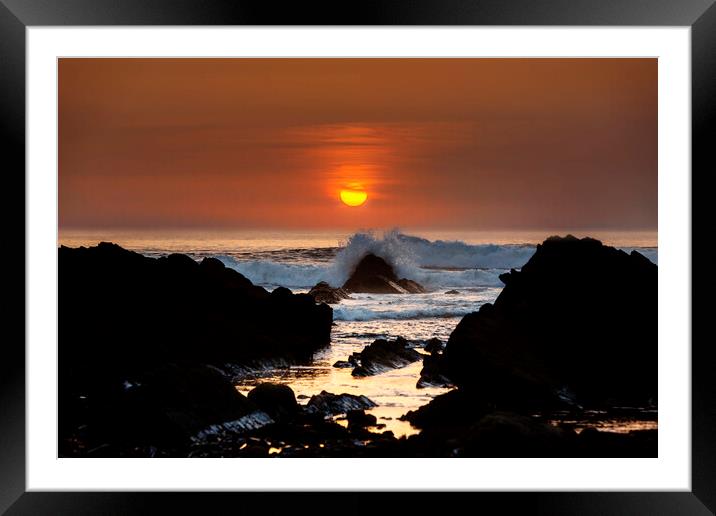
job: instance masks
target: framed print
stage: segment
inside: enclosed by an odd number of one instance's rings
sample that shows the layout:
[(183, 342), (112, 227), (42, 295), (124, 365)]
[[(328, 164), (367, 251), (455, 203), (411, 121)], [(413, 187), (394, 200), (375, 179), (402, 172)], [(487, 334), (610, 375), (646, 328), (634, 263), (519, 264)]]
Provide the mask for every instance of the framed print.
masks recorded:
[(7, 162), (25, 193), (24, 298), (22, 339), (7, 339), (3, 374), (2, 507), (9, 514), (126, 512), (200, 511), (211, 495), (226, 503), (265, 502), (271, 491), (293, 492), (286, 500), (317, 504), (328, 491), (344, 491), (353, 505), (379, 503), (376, 491), (437, 492), (494, 501), (503, 508), (538, 507), (543, 513), (708, 513), (715, 510), (712, 351), (693, 331), (694, 253), (693, 181), (712, 165), (709, 120), (714, 111), (716, 9), (708, 2), (598, 4), (454, 2), (407, 6), (368, 4), (350, 16), (327, 9), (283, 10), (238, 3), (64, 3), (3, 2), (2, 106), (9, 145)]

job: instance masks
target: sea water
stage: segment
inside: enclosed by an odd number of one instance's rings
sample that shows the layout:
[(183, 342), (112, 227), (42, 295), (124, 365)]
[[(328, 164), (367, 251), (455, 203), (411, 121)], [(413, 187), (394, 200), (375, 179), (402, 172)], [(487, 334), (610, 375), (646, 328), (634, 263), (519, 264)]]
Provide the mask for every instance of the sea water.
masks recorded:
[[(290, 385), (301, 403), (322, 391), (366, 395), (378, 405), (371, 411), (385, 427), (399, 436), (416, 432), (409, 424), (398, 419), (402, 415), (427, 403), (447, 388), (430, 387), (418, 389), (416, 385), (422, 366), (420, 362), (369, 377), (352, 377), (350, 368), (333, 368), (335, 361), (343, 360), (378, 338), (404, 337), (420, 348), (420, 343), (435, 336), (445, 342), (463, 316), (494, 300), (503, 287), (499, 275), (513, 268), (520, 268), (532, 255), (537, 244), (552, 234), (567, 234), (555, 231), (507, 232), (428, 231), (342, 232), (328, 231), (278, 232), (274, 231), (126, 230), (62, 230), (59, 237), (59, 244), (72, 247), (94, 245), (101, 241), (109, 241), (151, 257), (183, 252), (196, 259), (215, 257), (253, 282), (270, 290), (282, 285), (296, 292), (306, 292), (321, 280), (338, 287), (345, 282), (361, 258), (370, 252), (382, 257), (393, 266), (398, 276), (416, 280), (429, 290), (424, 294), (352, 294), (351, 298), (333, 306), (334, 323), (330, 346), (317, 352), (309, 364), (260, 368), (243, 372), (236, 380), (237, 389), (245, 395), (256, 384), (267, 381)], [(656, 234), (652, 232), (593, 232), (571, 232), (577, 236), (592, 236), (627, 251), (637, 250), (657, 264)], [(612, 429), (628, 428), (617, 424)]]

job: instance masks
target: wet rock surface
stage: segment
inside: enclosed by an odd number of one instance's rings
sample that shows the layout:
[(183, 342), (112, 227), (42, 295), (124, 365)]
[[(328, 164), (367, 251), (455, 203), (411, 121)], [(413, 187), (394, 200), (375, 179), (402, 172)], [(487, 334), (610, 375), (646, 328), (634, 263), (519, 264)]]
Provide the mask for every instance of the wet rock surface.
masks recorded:
[(333, 367), (338, 368), (351, 368), (356, 366), (355, 361), (351, 361), (350, 359), (348, 360), (340, 360), (336, 361), (333, 365)]
[(423, 357), (423, 366), (420, 373), (420, 376), (416, 384), (416, 388), (435, 387), (453, 387), (454, 383), (444, 373), (444, 368), (442, 362), (442, 354), (439, 352), (434, 352), (430, 355)]
[(341, 394), (335, 394), (323, 391), (320, 394), (312, 396), (307, 403), (306, 408), (309, 413), (317, 413), (329, 416), (348, 412), (354, 410), (360, 410), (367, 409), (377, 406), (374, 402), (365, 396), (361, 395), (354, 395), (345, 393)]
[[(212, 425), (188, 439), (168, 440), (147, 442), (134, 440), (106, 442), (89, 448), (84, 440), (64, 444), (63, 456), (128, 457), (458, 457), (628, 457), (655, 456), (657, 441), (656, 431), (640, 431), (627, 434), (617, 434), (588, 429), (578, 433), (569, 425), (552, 425), (539, 418), (503, 411), (495, 411), (490, 405), (474, 406), (466, 413), (464, 404), (475, 400), (458, 389), (441, 397), (439, 402), (431, 404), (410, 415), (410, 421), (424, 429), (420, 434), (396, 439), (392, 432), (382, 430), (375, 416), (364, 411), (376, 405), (363, 396), (337, 395), (325, 392), (312, 397), (305, 407), (293, 405), (294, 396), (289, 387), (273, 384), (261, 384), (245, 397), (239, 395), (239, 413), (249, 412), (237, 420)], [(258, 401), (268, 409), (291, 407), (291, 416), (275, 420), (251, 401)], [(345, 425), (337, 424), (331, 417), (344, 414)]]
[[(115, 449), (136, 446), (154, 447), (160, 449), (176, 447), (189, 442), (196, 435), (227, 423), (235, 423), (257, 409), (245, 396), (241, 395), (221, 373), (212, 367), (203, 365), (183, 365), (168, 363), (117, 384), (109, 382), (103, 385), (95, 384), (82, 395), (60, 398), (60, 455), (72, 455), (80, 452), (98, 456)], [(247, 419), (240, 426), (251, 426)]]
[(403, 367), (421, 359), (422, 355), (414, 349), (410, 347), (408, 341), (401, 337), (391, 341), (383, 339), (378, 339), (364, 348), (361, 352), (353, 354), (348, 361), (352, 363), (356, 364), (352, 372), (352, 376), (371, 376), (392, 369)]
[(335, 288), (330, 286), (327, 282), (321, 281), (313, 287), (311, 289), (308, 293), (310, 295), (319, 303), (335, 304), (345, 299), (350, 299), (348, 292), (342, 288)]
[(390, 294), (419, 293), (423, 293), (426, 291), (423, 286), (412, 280), (403, 278), (399, 279), (396, 275), (391, 265), (387, 263), (384, 259), (373, 254), (367, 254), (358, 264), (349, 278), (344, 284), (342, 288), (349, 292), (362, 293)]

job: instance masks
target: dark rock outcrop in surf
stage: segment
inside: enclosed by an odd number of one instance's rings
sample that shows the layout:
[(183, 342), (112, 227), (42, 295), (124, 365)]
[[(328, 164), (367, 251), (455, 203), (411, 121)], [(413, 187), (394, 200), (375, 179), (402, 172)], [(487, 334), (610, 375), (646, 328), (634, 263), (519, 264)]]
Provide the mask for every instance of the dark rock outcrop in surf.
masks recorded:
[[(198, 263), (186, 255), (177, 254), (155, 259), (126, 250), (115, 244), (102, 243), (95, 247), (73, 249), (61, 246), (58, 253), (59, 296), (59, 369), (60, 439), (67, 438), (80, 426), (88, 430), (92, 442), (111, 441), (120, 437), (107, 429), (111, 426), (141, 428), (137, 418), (165, 414), (180, 431), (165, 433), (185, 436), (203, 425), (215, 425), (223, 419), (245, 415), (241, 398), (228, 380), (217, 371), (211, 372), (205, 364), (241, 363), (249, 360), (267, 358), (303, 359), (329, 343), (333, 309), (324, 304), (317, 305), (311, 296), (279, 288), (270, 293), (211, 257)], [(150, 429), (160, 425), (149, 422), (138, 437), (164, 442)], [(123, 412), (113, 408), (124, 406), (147, 408)], [(164, 397), (153, 394), (163, 388), (169, 389)], [(157, 400), (172, 400), (165, 409)], [(182, 370), (181, 374), (168, 375), (172, 370)], [(196, 392), (191, 395), (183, 394), (188, 388)]]
[(330, 286), (327, 282), (321, 281), (313, 287), (311, 289), (308, 293), (310, 295), (319, 303), (335, 304), (345, 299), (351, 299), (347, 291), (340, 287), (336, 288)]
[(362, 293), (393, 294), (406, 293), (423, 293), (426, 291), (423, 286), (412, 280), (403, 278), (399, 279), (396, 275), (393, 269), (384, 259), (373, 254), (367, 254), (358, 264), (348, 280), (344, 284), (342, 288), (349, 292)]
[(429, 377), (439, 371), (463, 389), (476, 392), (498, 406), (543, 408), (554, 403), (601, 405), (625, 403), (647, 404), (656, 402), (657, 390), (657, 266), (635, 251), (628, 254), (590, 238), (579, 239), (569, 236), (548, 238), (519, 272), (514, 270), (500, 277), (506, 285), (493, 305), (489, 304), (463, 318), (451, 335), (438, 368), (433, 360)]

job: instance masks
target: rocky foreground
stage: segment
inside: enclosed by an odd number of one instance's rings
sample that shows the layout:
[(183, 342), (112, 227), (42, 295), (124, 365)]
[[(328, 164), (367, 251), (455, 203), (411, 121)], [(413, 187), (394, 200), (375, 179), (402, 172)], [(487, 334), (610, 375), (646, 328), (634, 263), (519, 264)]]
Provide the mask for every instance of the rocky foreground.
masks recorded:
[[(545, 425), (532, 415), (565, 414), (578, 419), (593, 411), (612, 412), (627, 407), (646, 407), (656, 412), (657, 399), (657, 266), (637, 252), (626, 253), (589, 238), (579, 239), (569, 236), (548, 238), (521, 269), (500, 276), (506, 286), (493, 304), (486, 304), (477, 312), (465, 316), (451, 335), (444, 352), (436, 352), (425, 358), (419, 385), (453, 383), (458, 389), (437, 397), (431, 403), (404, 417), (423, 430), (422, 439), (447, 439), (461, 444), (466, 454), (505, 453), (524, 455), (551, 453), (556, 445), (564, 453), (590, 453), (574, 442), (568, 427), (556, 428)], [(606, 436), (591, 429), (580, 434), (579, 440), (600, 439), (610, 454), (628, 453), (656, 455), (656, 431), (634, 433), (631, 443), (622, 436)], [(495, 441), (490, 449), (484, 448), (487, 433)]]
[(149, 258), (105, 242), (95, 247), (73, 249), (61, 247), (58, 253), (59, 289), (59, 414), (60, 448), (78, 441), (91, 445), (125, 449), (133, 445), (176, 446), (209, 426), (237, 420), (247, 414), (245, 403), (228, 378), (217, 368), (226, 362), (241, 363), (264, 359), (309, 360), (313, 352), (329, 344), (333, 310), (325, 304), (316, 304), (311, 296), (279, 288), (270, 293), (211, 257), (198, 262), (184, 255), (175, 254), (160, 258)]
[[(592, 239), (549, 238), (522, 269), (501, 276), (506, 285), (496, 302), (464, 317), (445, 346), (436, 338), (424, 344), (424, 353), (418, 353), (402, 339), (376, 341), (338, 366), (354, 367), (354, 375), (376, 374), (423, 358), (423, 370), (419, 385), (446, 384), (458, 387), (405, 417), (422, 432), (405, 439), (382, 430), (368, 410), (375, 404), (363, 396), (322, 393), (301, 406), (288, 386), (261, 384), (244, 397), (236, 390), (222, 368), (223, 363), (245, 364), (260, 358), (302, 360), (330, 341), (331, 308), (308, 295), (295, 295), (281, 287), (270, 294), (212, 258), (198, 263), (181, 254), (153, 260), (106, 243), (91, 249), (59, 249), (60, 292), (60, 454), (64, 456), (282, 456), (447, 457), (458, 456), (628, 457), (657, 456), (657, 432), (653, 430), (619, 434), (588, 429), (578, 434), (571, 423), (555, 424), (550, 415), (561, 413), (565, 420), (583, 417), (588, 411), (628, 410), (623, 406), (657, 408), (657, 267), (638, 253), (626, 254)], [(354, 288), (380, 288), (397, 283), (374, 258), (366, 258), (374, 282), (377, 271), (383, 286)]]
[(483, 397), (502, 406), (527, 410), (562, 404), (602, 407), (621, 405), (638, 406), (657, 405), (657, 266), (635, 250), (628, 254), (589, 238), (579, 239), (569, 236), (564, 238), (552, 237), (537, 247), (536, 252), (520, 271), (513, 270), (499, 278), (506, 284), (494, 304), (483, 305), (479, 311), (466, 315), (452, 333), (441, 359), (431, 361), (427, 376), (442, 374), (466, 391), (479, 391)]

